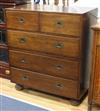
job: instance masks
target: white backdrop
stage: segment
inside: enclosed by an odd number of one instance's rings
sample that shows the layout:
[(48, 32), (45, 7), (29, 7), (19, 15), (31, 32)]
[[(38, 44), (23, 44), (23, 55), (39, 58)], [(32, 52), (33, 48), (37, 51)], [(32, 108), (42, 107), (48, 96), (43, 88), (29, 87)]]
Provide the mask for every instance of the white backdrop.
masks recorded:
[[(98, 17), (100, 21), (100, 0), (78, 0), (78, 1), (74, 3), (74, 0), (69, 0), (69, 5), (71, 6), (75, 5), (76, 6), (89, 7), (97, 7), (98, 9)], [(49, 0), (51, 6), (52, 5), (54, 4), (54, 0)], [(62, 6), (62, 0), (59, 0), (59, 6)], [(43, 4), (43, 0), (40, 0), (40, 4)], [(33, 2), (34, 4), (34, 0), (30, 0)], [(46, 3), (48, 3), (48, 0), (46, 0)], [(67, 1), (68, 0), (66, 0), (66, 1)]]
[(92, 7), (97, 7), (98, 9), (98, 16), (100, 19), (100, 0), (79, 0), (73, 5), (79, 6)]

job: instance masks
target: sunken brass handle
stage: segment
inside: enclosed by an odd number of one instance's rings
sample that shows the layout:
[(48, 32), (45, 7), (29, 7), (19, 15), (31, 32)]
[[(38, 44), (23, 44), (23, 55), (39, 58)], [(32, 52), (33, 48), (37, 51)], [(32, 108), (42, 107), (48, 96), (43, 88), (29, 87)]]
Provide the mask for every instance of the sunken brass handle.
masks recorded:
[(25, 63), (27, 62), (23, 59), (19, 62), (24, 63)]
[(56, 43), (55, 46), (55, 48), (59, 48), (60, 49), (64, 47), (64, 44), (62, 43)]
[(28, 76), (24, 76), (23, 75), (22, 80), (26, 81), (30, 79), (29, 78)]
[(19, 17), (18, 20), (19, 23), (24, 23), (25, 21), (25, 19), (23, 17)]
[(60, 28), (64, 26), (64, 22), (59, 20), (57, 21), (56, 22), (56, 27)]
[(56, 69), (59, 70), (63, 69), (63, 66), (61, 65), (56, 65)]
[(59, 83), (57, 83), (56, 86), (58, 88), (63, 88), (63, 84)]
[(25, 43), (27, 40), (27, 39), (23, 37), (19, 39), (20, 44), (21, 43)]

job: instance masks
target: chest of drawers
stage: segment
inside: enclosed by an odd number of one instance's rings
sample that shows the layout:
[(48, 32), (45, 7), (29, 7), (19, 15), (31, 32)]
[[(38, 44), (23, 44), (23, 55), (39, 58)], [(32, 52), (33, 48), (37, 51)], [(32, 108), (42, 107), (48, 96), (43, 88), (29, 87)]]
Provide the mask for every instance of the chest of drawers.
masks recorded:
[(93, 104), (97, 104), (100, 105), (100, 24), (97, 24), (97, 25), (93, 27), (94, 37), (94, 42), (93, 53), (93, 57), (91, 58), (93, 58), (92, 62), (93, 60), (92, 64), (93, 62), (92, 67), (92, 72), (90, 84), (89, 99), (89, 111), (91, 111), (92, 107)]
[(27, 4), (29, 5), (24, 5), (21, 7), (17, 7), (6, 9), (7, 29), (8, 27), (7, 36), (8, 34), (9, 55), (11, 70), (11, 81), (21, 86), (35, 89), (41, 91), (60, 96), (68, 98), (70, 98), (79, 102), (87, 91), (87, 87), (85, 85), (87, 81), (85, 83), (85, 79), (89, 74), (86, 70), (87, 59), (87, 55), (89, 54), (85, 52), (88, 50), (88, 46), (90, 37), (89, 38), (90, 31), (89, 27), (93, 24), (96, 23), (96, 17), (97, 10), (95, 9), (88, 8), (84, 10), (82, 9), (84, 8), (74, 7), (60, 7), (56, 6), (52, 7), (44, 5), (35, 5)]

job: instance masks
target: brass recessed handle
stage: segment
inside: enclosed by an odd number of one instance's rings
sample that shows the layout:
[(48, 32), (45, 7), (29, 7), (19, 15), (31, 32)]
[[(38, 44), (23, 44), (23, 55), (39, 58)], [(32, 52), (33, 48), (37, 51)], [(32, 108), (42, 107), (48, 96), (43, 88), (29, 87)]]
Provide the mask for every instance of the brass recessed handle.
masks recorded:
[(63, 88), (64, 87), (63, 84), (59, 83), (57, 83), (56, 86), (58, 88)]
[(63, 69), (63, 65), (56, 65), (56, 69), (59, 70)]
[(19, 62), (24, 63), (26, 63), (26, 61), (27, 60), (23, 59)]
[(54, 47), (60, 49), (64, 47), (64, 44), (62, 43), (57, 43), (53, 46), (56, 46)]
[(30, 79), (29, 78), (28, 76), (24, 76), (23, 75), (22, 80), (26, 81)]
[(21, 43), (24, 43), (28, 40), (24, 37), (23, 37), (19, 39), (20, 44)]
[(56, 23), (56, 27), (61, 28), (64, 26), (64, 22), (60, 20), (57, 20)]
[(18, 19), (19, 23), (24, 23), (25, 21), (24, 17), (19, 17)]

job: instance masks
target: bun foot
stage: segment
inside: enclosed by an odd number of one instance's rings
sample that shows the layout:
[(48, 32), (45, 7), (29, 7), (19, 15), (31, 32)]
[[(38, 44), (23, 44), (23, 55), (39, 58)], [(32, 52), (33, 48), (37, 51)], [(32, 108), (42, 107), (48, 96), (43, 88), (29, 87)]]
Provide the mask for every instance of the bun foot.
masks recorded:
[(70, 100), (71, 105), (73, 106), (77, 106), (81, 104), (81, 102), (77, 100)]
[(20, 91), (24, 89), (24, 87), (22, 85), (16, 84), (15, 87), (16, 90)]

